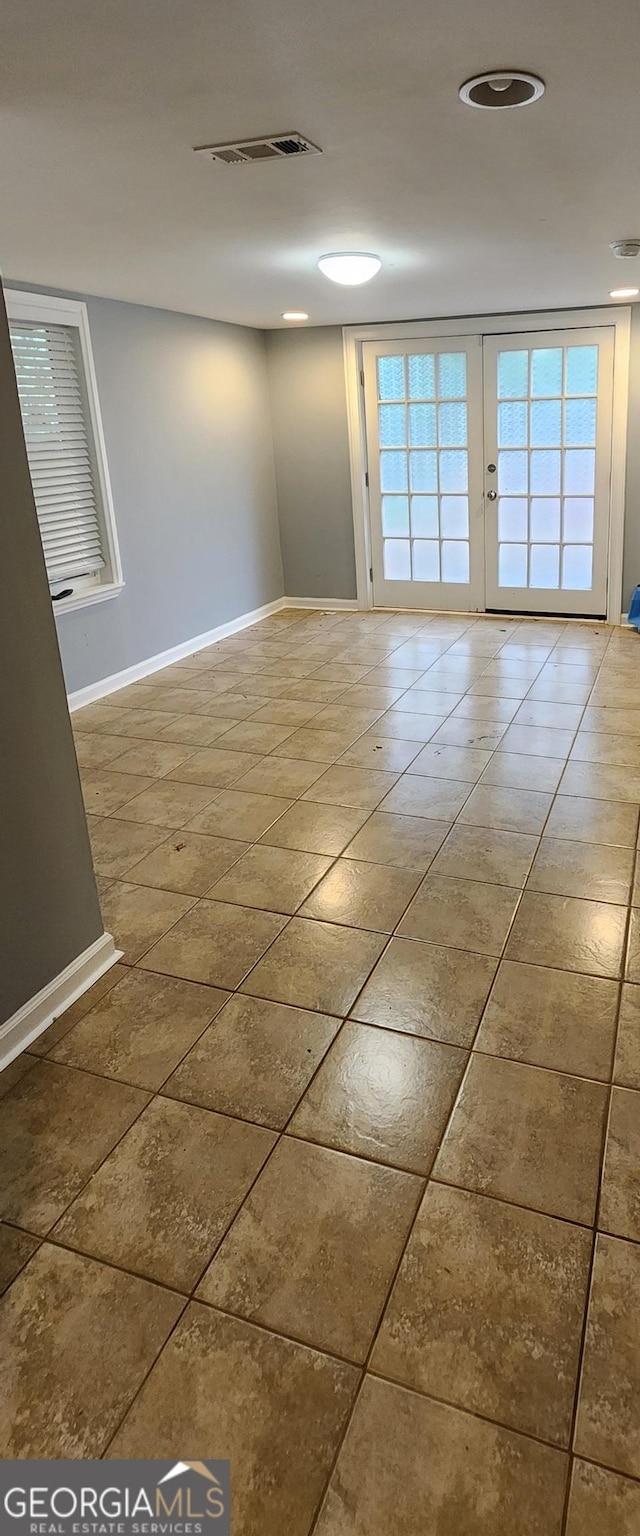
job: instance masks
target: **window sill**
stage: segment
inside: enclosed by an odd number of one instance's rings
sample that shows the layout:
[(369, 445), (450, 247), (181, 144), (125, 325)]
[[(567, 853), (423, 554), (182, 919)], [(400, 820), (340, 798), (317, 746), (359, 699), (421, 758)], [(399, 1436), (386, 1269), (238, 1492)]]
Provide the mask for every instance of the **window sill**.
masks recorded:
[(91, 606), (117, 597), (124, 590), (125, 582), (115, 582), (79, 592), (68, 598), (52, 604), (55, 617), (68, 612)]

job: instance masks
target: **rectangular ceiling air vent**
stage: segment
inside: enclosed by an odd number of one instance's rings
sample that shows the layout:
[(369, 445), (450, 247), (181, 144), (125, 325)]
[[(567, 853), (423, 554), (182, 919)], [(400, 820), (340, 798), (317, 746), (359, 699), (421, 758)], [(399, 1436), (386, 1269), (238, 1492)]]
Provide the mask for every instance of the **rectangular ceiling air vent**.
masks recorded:
[(213, 160), (232, 165), (322, 153), (319, 147), (297, 132), (238, 141), (233, 143), (201, 146), (195, 147), (195, 153), (204, 155)]

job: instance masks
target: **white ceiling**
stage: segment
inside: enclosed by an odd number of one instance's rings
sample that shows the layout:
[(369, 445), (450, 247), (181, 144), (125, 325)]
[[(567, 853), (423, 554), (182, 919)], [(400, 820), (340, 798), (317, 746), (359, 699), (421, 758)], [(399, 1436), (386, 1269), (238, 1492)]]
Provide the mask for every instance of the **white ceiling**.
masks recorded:
[[(607, 247), (612, 239), (640, 234), (640, 6), (633, 0), (359, 0), (32, 0), (3, 0), (0, 42), (0, 263), (4, 276), (267, 327), (279, 326), (285, 308), (307, 309), (313, 325), (601, 303), (616, 284), (640, 280), (640, 263), (615, 261)], [(194, 145), (297, 129), (322, 146), (322, 157), (238, 167), (217, 166), (191, 152)], [(531, 108), (491, 113), (468, 109), (458, 101), (457, 88), (468, 75), (494, 68), (522, 68), (543, 75), (547, 94)], [(385, 262), (382, 274), (361, 290), (338, 289), (315, 270), (319, 254), (341, 248), (377, 251)]]

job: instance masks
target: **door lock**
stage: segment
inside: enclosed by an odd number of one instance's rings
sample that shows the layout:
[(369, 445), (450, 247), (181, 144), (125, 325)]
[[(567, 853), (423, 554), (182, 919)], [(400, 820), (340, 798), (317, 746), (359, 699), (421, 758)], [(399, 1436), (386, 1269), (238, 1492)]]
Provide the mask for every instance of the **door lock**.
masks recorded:
[(487, 500), (494, 501), (497, 497), (497, 492), (494, 490), (490, 490), (487, 494)]
[(487, 466), (487, 472), (492, 474), (496, 472), (496, 465), (493, 463), (489, 463)]

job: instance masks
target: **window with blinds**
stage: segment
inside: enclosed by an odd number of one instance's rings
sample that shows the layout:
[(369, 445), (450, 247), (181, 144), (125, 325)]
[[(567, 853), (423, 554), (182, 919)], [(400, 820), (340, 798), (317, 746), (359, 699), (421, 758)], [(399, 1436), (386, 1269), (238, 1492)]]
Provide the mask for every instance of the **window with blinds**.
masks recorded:
[(79, 335), (77, 326), (10, 319), (10, 333), (31, 477), (49, 581), (53, 584), (98, 574), (106, 568), (105, 548)]

